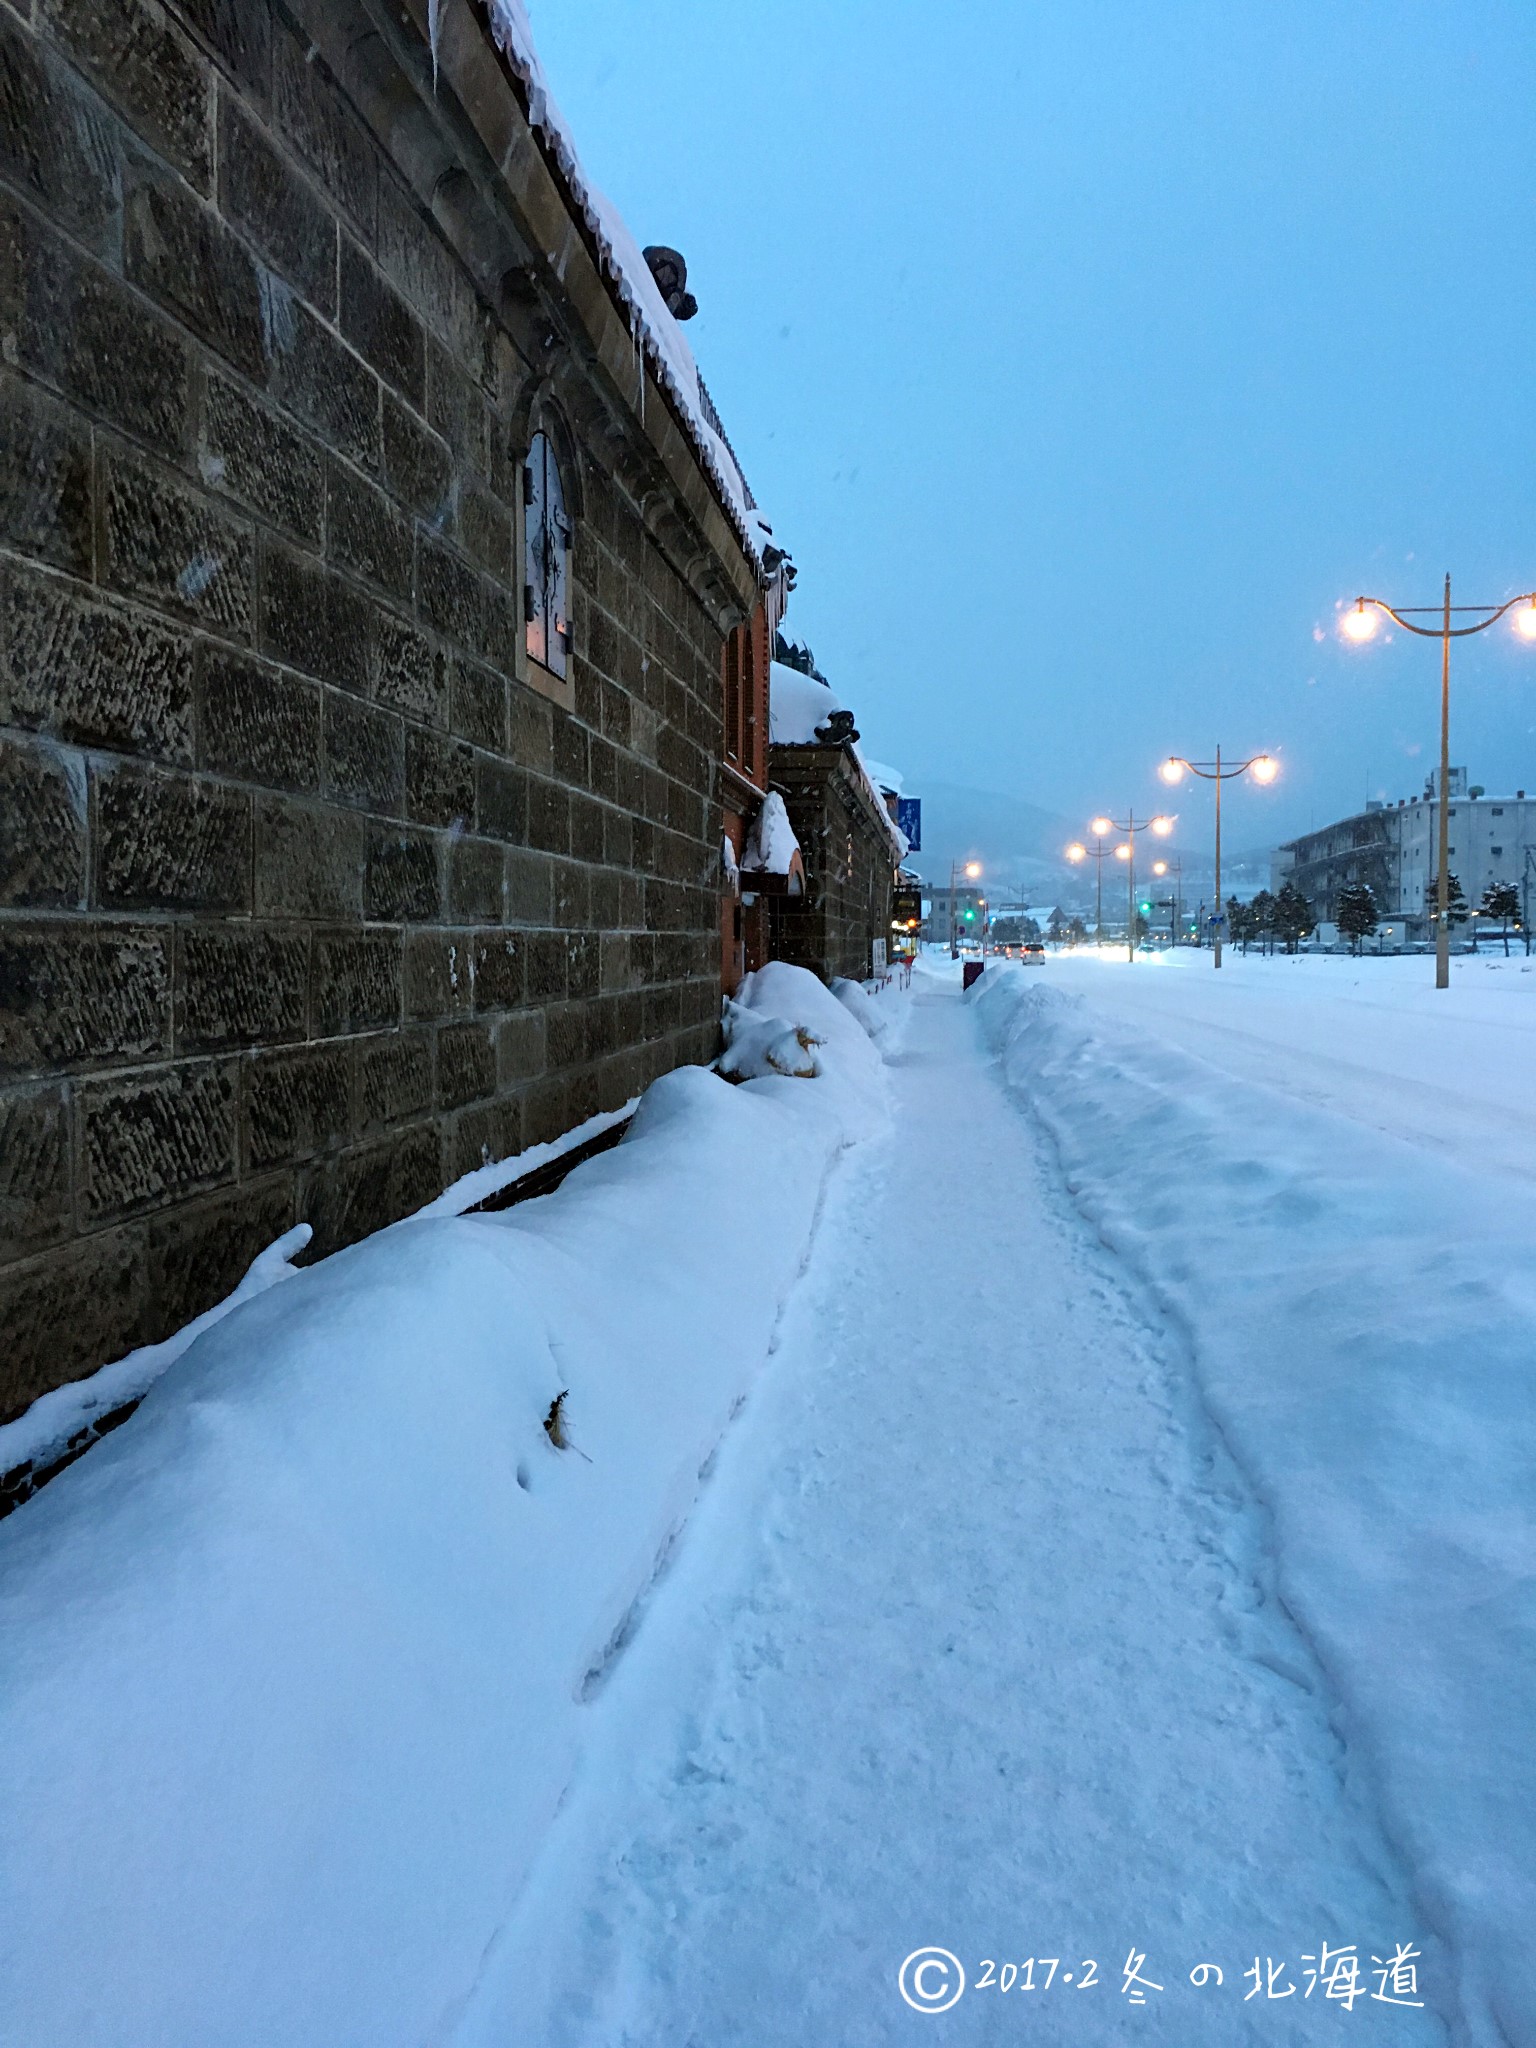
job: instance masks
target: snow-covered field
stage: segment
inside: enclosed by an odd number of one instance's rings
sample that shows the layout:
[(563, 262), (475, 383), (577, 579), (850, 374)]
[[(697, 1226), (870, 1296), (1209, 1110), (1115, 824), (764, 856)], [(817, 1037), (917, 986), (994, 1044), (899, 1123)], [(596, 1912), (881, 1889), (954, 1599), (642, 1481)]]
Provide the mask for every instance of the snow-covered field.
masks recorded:
[(1208, 955), (1134, 964), (1087, 957), (989, 975), (976, 1006), (1013, 1089), (1041, 1115), (1078, 1203), (1183, 1335), (1202, 1399), (1268, 1518), (1279, 1590), (1339, 1696), (1337, 1724), (1353, 1763), (1370, 1782), (1423, 1914), (1454, 1950), (1462, 2039), (1481, 2045), (1536, 2040), (1536, 1964), (1527, 1935), (1536, 1913), (1536, 1191), (1531, 1184), (1536, 1118), (1536, 975), (1524, 959), (1455, 963), (1452, 990), (1436, 992), (1428, 960), (1232, 959), (1215, 976)]
[[(0, 1528), (0, 2037), (44, 2048), (416, 2048), (825, 2048), (904, 2041), (1307, 2047), (1357, 2033), (1388, 2048), (1508, 2048), (1536, 2040), (1536, 1541), (1536, 1193), (1528, 1164), (1536, 981), (1525, 961), (1462, 963), (1442, 996), (1425, 961), (1077, 958), (989, 970), (965, 1000), (946, 961), (870, 1003), (770, 969), (728, 1023), (742, 1087), (689, 1071), (650, 1090), (626, 1143), (508, 1216), (414, 1220), (243, 1301), (171, 1361), (133, 1418)], [(968, 1989), (937, 2018), (902, 2004), (898, 1966), (929, 1945), (964, 1962)], [(567, 1387), (565, 1451), (543, 1420)], [(1409, 1948), (1415, 1982), (1379, 1965)]]
[(1231, 1076), (1279, 1089), (1287, 1096), (1456, 1157), (1477, 1173), (1491, 1168), (1536, 1178), (1536, 963), (1514, 942), (1510, 956), (1455, 957), (1449, 990), (1435, 990), (1433, 958), (1414, 956), (1353, 959), (1343, 955), (1262, 956), (1227, 948), (1218, 974), (1209, 952), (1182, 948), (1128, 963), (1122, 947), (1050, 955), (1044, 973), (1049, 984), (1083, 995), (1096, 1015), (1116, 1018), (1137, 1034), (1150, 1032)]

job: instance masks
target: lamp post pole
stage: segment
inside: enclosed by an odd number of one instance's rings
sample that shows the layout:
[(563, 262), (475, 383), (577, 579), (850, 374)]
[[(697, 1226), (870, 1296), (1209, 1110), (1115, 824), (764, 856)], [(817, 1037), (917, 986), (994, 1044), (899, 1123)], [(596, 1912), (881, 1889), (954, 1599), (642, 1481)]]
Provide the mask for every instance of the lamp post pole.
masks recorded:
[(1449, 986), (1449, 732), (1449, 691), (1451, 616), (1451, 577), (1446, 574), (1443, 599), (1439, 795), (1437, 822), (1437, 849), (1438, 869), (1436, 949), (1436, 989), (1441, 990)]
[(1268, 752), (1254, 755), (1238, 764), (1225, 763), (1219, 744), (1212, 762), (1197, 762), (1183, 756), (1172, 755), (1161, 764), (1159, 772), (1164, 782), (1175, 786), (1187, 772), (1215, 784), (1215, 900), (1212, 927), (1214, 967), (1220, 969), (1222, 962), (1222, 933), (1225, 916), (1221, 877), (1222, 853), (1222, 788), (1225, 780), (1251, 773), (1255, 781), (1266, 785), (1278, 774), (1278, 762)]
[[(1436, 989), (1449, 987), (1449, 847), (1450, 797), (1449, 702), (1450, 644), (1453, 639), (1482, 633), (1512, 611), (1517, 632), (1529, 643), (1536, 642), (1536, 592), (1527, 591), (1496, 606), (1452, 606), (1450, 573), (1446, 574), (1441, 605), (1397, 608), (1378, 598), (1361, 595), (1340, 614), (1340, 630), (1346, 639), (1359, 645), (1375, 635), (1381, 613), (1412, 634), (1441, 640), (1440, 760), (1437, 829)], [(1438, 615), (1438, 626), (1414, 624), (1415, 616)], [(1467, 625), (1452, 625), (1453, 616), (1482, 614)]]
[[(1114, 856), (1126, 861), (1128, 894), (1127, 934), (1128, 960), (1134, 964), (1136, 940), (1135, 863), (1135, 837), (1138, 832), (1150, 830), (1159, 837), (1166, 837), (1173, 829), (1174, 818), (1163, 814), (1137, 822), (1131, 809), (1125, 822), (1121, 823), (1106, 816), (1094, 818), (1088, 830), (1096, 839), (1116, 832), (1124, 835), (1122, 842), (1113, 848)], [(1079, 842), (1068, 849), (1068, 857), (1074, 859), (1087, 858), (1087, 849)]]

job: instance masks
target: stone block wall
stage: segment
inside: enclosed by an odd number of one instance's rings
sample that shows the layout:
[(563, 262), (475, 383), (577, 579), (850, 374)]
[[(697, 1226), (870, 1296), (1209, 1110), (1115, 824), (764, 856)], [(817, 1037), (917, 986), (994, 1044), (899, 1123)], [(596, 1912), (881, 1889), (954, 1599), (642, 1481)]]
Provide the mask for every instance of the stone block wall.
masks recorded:
[(522, 648), (521, 475), (531, 344), (502, 307), (492, 311), (415, 189), (296, 21), (267, 0), (0, 0), (0, 1418), (131, 1346), (163, 1337), (228, 1291), (257, 1250), (299, 1219), (327, 1252), (411, 1210), (463, 1172), (622, 1103), (663, 1070), (713, 1054), (719, 1004), (718, 802), (720, 627), (660, 546), (616, 473), (612, 406), (596, 439), (580, 349), (542, 347), (540, 402), (558, 410), (567, 387), (576, 517), (569, 704), (533, 687)]
[(783, 796), (806, 868), (806, 889), (802, 897), (769, 896), (772, 956), (809, 969), (828, 981), (837, 975), (859, 980), (871, 973), (874, 940), (884, 938), (889, 948), (895, 849), (875, 812), (875, 800), (844, 746), (780, 745), (769, 748), (769, 781)]

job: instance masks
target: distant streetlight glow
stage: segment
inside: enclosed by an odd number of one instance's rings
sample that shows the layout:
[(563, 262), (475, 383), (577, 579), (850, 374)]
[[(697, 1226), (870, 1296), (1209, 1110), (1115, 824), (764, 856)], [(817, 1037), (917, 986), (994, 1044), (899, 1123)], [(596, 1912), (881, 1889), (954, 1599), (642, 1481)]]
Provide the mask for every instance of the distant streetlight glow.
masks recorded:
[(1080, 842), (1074, 842), (1065, 849), (1067, 859), (1075, 863), (1080, 863), (1088, 857), (1088, 849)]
[(1520, 636), (1528, 640), (1536, 640), (1536, 597), (1533, 597), (1530, 603), (1515, 610), (1512, 616), (1515, 629)]
[(1088, 828), (1091, 835), (1095, 837), (1107, 837), (1114, 829), (1112, 821), (1106, 816), (1100, 815), (1091, 820)]
[(964, 872), (969, 879), (978, 879), (982, 872), (982, 864), (974, 860), (966, 863)]
[(1135, 893), (1135, 840), (1138, 833), (1149, 829), (1159, 836), (1166, 837), (1173, 829), (1175, 819), (1166, 814), (1138, 821), (1132, 811), (1125, 822), (1113, 821), (1106, 816), (1096, 818), (1089, 829), (1098, 835), (1101, 825), (1105, 832), (1113, 831), (1126, 834), (1125, 839), (1113, 847), (1114, 857), (1127, 867), (1127, 939), (1129, 960), (1134, 963), (1137, 938), (1137, 913)]
[(1339, 630), (1345, 638), (1358, 644), (1368, 641), (1374, 637), (1379, 627), (1379, 615), (1375, 608), (1367, 610), (1365, 598), (1359, 598), (1355, 605), (1344, 610), (1339, 617)]
[(1161, 877), (1167, 874), (1168, 870), (1168, 863), (1163, 860), (1157, 860), (1152, 865), (1152, 871), (1155, 876)]
[(1223, 762), (1222, 750), (1217, 746), (1214, 762), (1195, 762), (1184, 756), (1169, 756), (1160, 766), (1158, 772), (1165, 782), (1178, 781), (1187, 773), (1215, 784), (1215, 909), (1212, 922), (1214, 967), (1221, 967), (1222, 927), (1225, 913), (1221, 893), (1222, 790), (1225, 780), (1249, 773), (1258, 784), (1272, 783), (1280, 771), (1276, 757), (1262, 753), (1235, 764)]

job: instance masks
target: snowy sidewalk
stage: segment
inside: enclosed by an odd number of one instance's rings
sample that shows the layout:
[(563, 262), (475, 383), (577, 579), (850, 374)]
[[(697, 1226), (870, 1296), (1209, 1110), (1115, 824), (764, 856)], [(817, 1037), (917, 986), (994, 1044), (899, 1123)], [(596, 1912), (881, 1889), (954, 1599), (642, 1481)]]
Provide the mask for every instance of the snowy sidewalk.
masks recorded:
[[(454, 2039), (456, 2048), (664, 2048), (965, 2041), (1312, 2044), (1360, 2036), (1401, 2048), (1446, 2039), (1433, 2012), (1377, 2003), (1371, 1958), (1411, 1941), (1431, 2001), (1444, 1961), (1418, 1925), (1329, 1721), (1330, 1698), (1305, 1645), (1268, 1596), (1264, 1525), (1200, 1416), (1178, 1348), (1069, 1206), (1046, 1141), (1006, 1095), (967, 1005), (929, 986), (893, 1070), (896, 1135), (855, 1155), (834, 1186), (809, 1270), (781, 1324), (778, 1354), (731, 1434), (675, 1563), (600, 1697), (583, 1774)], [(919, 2017), (897, 1995), (901, 1959), (928, 1944), (954, 1951), (970, 1986), (950, 2012)], [(1329, 2000), (1308, 1967), (1323, 1945), (1357, 1950), (1362, 1997)], [(999, 1984), (1032, 1956), (1034, 1989)], [(1124, 1985), (1132, 1950), (1154, 1990)]]

